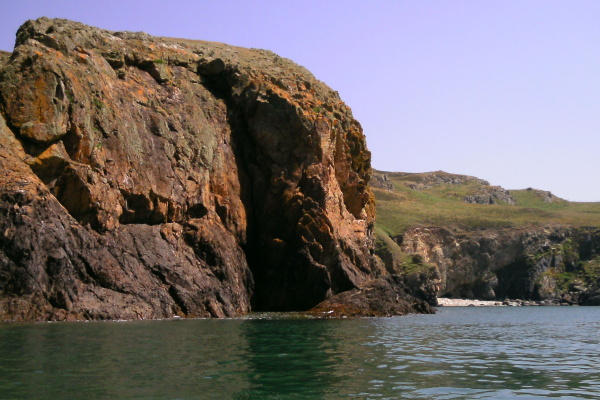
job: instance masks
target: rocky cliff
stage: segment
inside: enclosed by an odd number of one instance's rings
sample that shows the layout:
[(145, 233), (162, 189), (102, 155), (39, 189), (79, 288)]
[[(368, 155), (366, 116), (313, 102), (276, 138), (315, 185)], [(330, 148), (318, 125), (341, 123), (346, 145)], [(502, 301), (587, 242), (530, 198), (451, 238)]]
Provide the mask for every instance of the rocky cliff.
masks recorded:
[[(418, 274), (423, 281), (422, 285), (440, 297), (492, 300), (519, 299), (539, 301), (549, 304), (565, 303), (587, 305), (600, 305), (599, 277), (600, 271), (600, 230), (596, 228), (577, 228), (562, 226), (551, 226), (542, 228), (489, 230), (471, 232), (439, 227), (415, 227), (394, 239), (404, 253), (418, 257), (418, 263), (429, 266)], [(430, 271), (427, 276), (423, 271)]]
[(153, 37), (143, 33), (111, 32), (68, 21), (43, 18), (25, 23), (19, 30), (13, 54), (2, 54), (0, 76), (0, 254), (0, 318), (14, 320), (136, 318), (235, 316), (253, 310), (306, 310), (339, 293), (360, 287), (383, 273), (373, 257), (374, 202), (368, 186), (371, 172), (370, 157), (361, 128), (339, 96), (301, 67), (270, 52), (240, 48), (217, 43)]

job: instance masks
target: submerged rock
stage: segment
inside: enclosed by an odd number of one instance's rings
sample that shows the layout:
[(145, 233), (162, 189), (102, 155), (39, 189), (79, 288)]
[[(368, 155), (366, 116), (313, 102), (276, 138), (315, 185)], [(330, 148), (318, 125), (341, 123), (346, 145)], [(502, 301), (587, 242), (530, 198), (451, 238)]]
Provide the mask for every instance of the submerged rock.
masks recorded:
[(335, 295), (348, 290), (358, 291), (384, 272), (374, 260), (372, 234), (375, 208), (369, 186), (371, 164), (362, 129), (347, 107), (334, 92), (301, 67), (270, 52), (240, 48), (217, 43), (153, 37), (143, 33), (111, 32), (64, 20), (43, 18), (25, 23), (18, 31), (15, 50), (9, 58), (2, 53), (0, 76), (0, 163), (3, 173), (0, 177), (0, 320), (163, 318), (176, 315), (191, 317), (220, 317), (241, 315), (251, 310), (306, 310)]

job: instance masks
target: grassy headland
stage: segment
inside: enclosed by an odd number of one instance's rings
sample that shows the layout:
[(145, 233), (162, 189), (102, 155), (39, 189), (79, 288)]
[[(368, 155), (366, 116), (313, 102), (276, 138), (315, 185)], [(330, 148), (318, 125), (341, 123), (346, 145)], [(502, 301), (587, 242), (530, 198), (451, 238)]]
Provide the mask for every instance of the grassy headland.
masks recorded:
[[(401, 244), (404, 239), (397, 237), (405, 234), (408, 229), (419, 227), (437, 227), (456, 233), (460, 240), (479, 242), (479, 237), (502, 232), (507, 241), (519, 236), (519, 232), (533, 231), (552, 226), (579, 228), (579, 239), (574, 237), (551, 245), (544, 245), (523, 259), (513, 259), (514, 265), (521, 263), (523, 268), (539, 267), (538, 275), (530, 283), (538, 287), (538, 294), (519, 292), (516, 297), (530, 296), (578, 304), (582, 299), (582, 293), (594, 294), (595, 287), (600, 287), (600, 254), (595, 250), (600, 223), (600, 203), (586, 203), (570, 202), (553, 195), (549, 192), (530, 188), (509, 191), (477, 178), (438, 171), (426, 173), (406, 173), (374, 171), (372, 185), (376, 201), (377, 216), (375, 225), (376, 253), (382, 259), (389, 273), (403, 275), (410, 287), (419, 288), (423, 296), (431, 301), (438, 293), (433, 283), (438, 277), (438, 269), (419, 253), (405, 253)], [(476, 258), (477, 254), (455, 253), (449, 250), (453, 255), (448, 255), (447, 264), (453, 265), (452, 257), (458, 257), (460, 264)], [(471, 284), (469, 291), (486, 280), (474, 275), (461, 277), (463, 286)], [(495, 274), (488, 271), (489, 287), (498, 288), (498, 279)], [(590, 238), (581, 242), (581, 236)], [(454, 288), (458, 296), (461, 289)]]
[[(550, 225), (591, 226), (600, 226), (600, 203), (583, 203), (566, 201), (541, 190), (527, 189), (505, 191), (507, 195), (494, 196), (498, 193), (502, 194), (503, 188), (491, 186), (485, 181), (472, 177), (446, 173), (441, 171), (425, 173), (408, 173), (373, 171), (376, 176), (386, 175), (385, 185), (378, 185), (375, 178), (373, 188), (377, 204), (377, 216), (376, 225), (379, 231), (393, 237), (401, 234), (411, 227), (420, 226), (432, 226), (453, 227), (464, 230), (471, 230), (533, 227)], [(476, 196), (493, 198), (493, 204), (479, 204), (466, 202), (464, 198)]]

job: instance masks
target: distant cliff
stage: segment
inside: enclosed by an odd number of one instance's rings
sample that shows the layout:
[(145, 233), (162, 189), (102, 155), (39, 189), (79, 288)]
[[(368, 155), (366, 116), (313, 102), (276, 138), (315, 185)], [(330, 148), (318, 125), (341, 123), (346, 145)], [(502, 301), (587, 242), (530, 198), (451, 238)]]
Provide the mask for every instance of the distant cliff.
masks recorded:
[(390, 273), (402, 275), (411, 287), (434, 305), (436, 297), (447, 297), (489, 300), (522, 299), (554, 304), (558, 303), (600, 305), (600, 203), (571, 203), (554, 196), (549, 192), (531, 189), (509, 191), (480, 179), (438, 171), (419, 174), (375, 172), (373, 180), (378, 209), (376, 253), (381, 257)]
[(435, 265), (437, 269), (438, 296), (447, 297), (491, 300), (518, 299), (542, 301), (552, 304), (562, 303), (588, 305), (600, 305), (600, 293), (599, 289), (600, 263), (595, 256), (600, 253), (600, 228), (574, 228), (557, 226), (533, 229), (491, 230), (476, 232), (456, 231), (444, 228), (413, 228), (397, 239), (403, 252), (421, 255), (423, 262)]
[[(347, 290), (357, 291), (385, 273), (373, 256), (374, 202), (369, 187), (371, 160), (360, 125), (337, 94), (299, 66), (268, 51), (239, 48), (217, 43), (153, 37), (143, 33), (111, 32), (69, 21), (45, 19), (27, 22), (19, 29), (14, 53), (0, 57), (0, 162), (3, 172), (0, 178), (0, 319), (16, 320), (140, 318), (234, 316), (257, 310), (306, 310)], [(383, 289), (405, 294), (401, 284)], [(419, 303), (406, 293), (407, 304)]]

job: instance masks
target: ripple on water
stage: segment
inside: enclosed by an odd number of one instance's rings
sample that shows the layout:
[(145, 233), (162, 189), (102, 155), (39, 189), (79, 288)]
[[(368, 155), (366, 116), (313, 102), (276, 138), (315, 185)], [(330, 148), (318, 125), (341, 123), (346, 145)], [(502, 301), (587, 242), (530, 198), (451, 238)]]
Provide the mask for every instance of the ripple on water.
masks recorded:
[(561, 398), (600, 399), (600, 346), (597, 331), (600, 326), (600, 308), (469, 308), (443, 309), (436, 315), (378, 319), (320, 320), (263, 314), (237, 320), (169, 321), (130, 323), (0, 325), (0, 398), (120, 399), (277, 398), (337, 399), (341, 398), (434, 399), (528, 399)]

